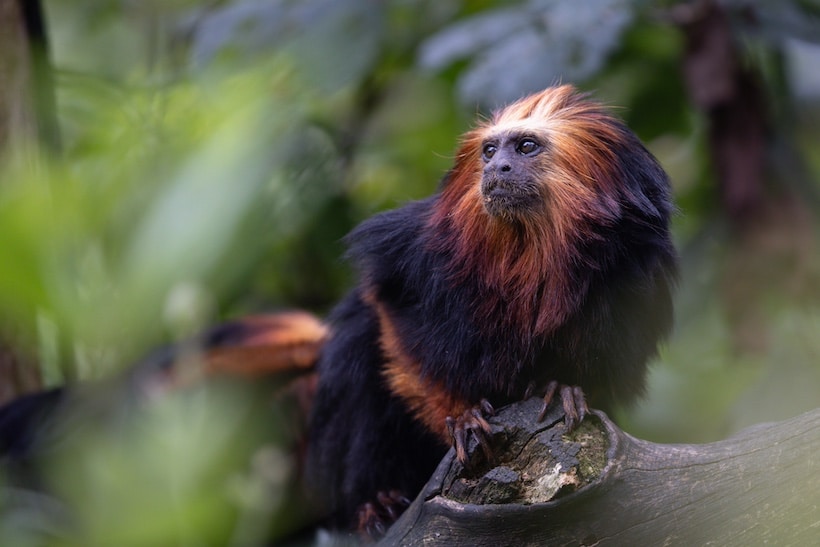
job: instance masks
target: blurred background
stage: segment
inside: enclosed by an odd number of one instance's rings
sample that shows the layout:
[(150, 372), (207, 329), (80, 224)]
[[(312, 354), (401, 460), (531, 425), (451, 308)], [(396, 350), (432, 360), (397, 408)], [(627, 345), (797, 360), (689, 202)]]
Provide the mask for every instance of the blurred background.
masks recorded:
[[(584, 1), (288, 0), (0, 0), (0, 402), (63, 383), (101, 385), (158, 346), (179, 340), (221, 320), (250, 312), (296, 307), (324, 314), (352, 283), (341, 239), (358, 222), (376, 212), (433, 193), (453, 156), (459, 135), (493, 108), (554, 83), (573, 83), (617, 110), (670, 172), (678, 209), (673, 228), (683, 264), (674, 333), (652, 369), (647, 397), (633, 408), (618, 410), (616, 422), (635, 436), (659, 442), (705, 442), (721, 439), (750, 424), (783, 419), (820, 406), (820, 257), (818, 249), (820, 190), (820, 2), (813, 0)], [(46, 537), (55, 544), (252, 544), (277, 533), (285, 479), (294, 472), (285, 455), (261, 428), (243, 394), (232, 387), (199, 392), (183, 401), (164, 401), (135, 420), (113, 419), (111, 409), (83, 411), (106, 423), (50, 460), (48, 484), (80, 512), (66, 525), (63, 507), (55, 498), (20, 488), (0, 497), (0, 544), (32, 545)], [(263, 450), (236, 431), (266, 437)]]

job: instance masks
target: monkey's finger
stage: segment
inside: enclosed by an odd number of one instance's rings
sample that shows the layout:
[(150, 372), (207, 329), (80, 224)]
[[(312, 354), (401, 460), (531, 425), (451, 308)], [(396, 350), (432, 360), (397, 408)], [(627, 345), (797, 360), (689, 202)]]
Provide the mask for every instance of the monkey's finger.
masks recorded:
[(564, 385), (560, 389), (560, 396), (565, 415), (565, 423), (568, 431), (574, 430), (579, 421), (578, 409), (576, 408), (573, 390), (573, 387)]
[(545, 392), (543, 399), (546, 405), (549, 405), (552, 401), (559, 387), (559, 383), (554, 380), (548, 383)]
[(471, 425), (477, 425), (484, 433), (489, 434), (491, 431), (490, 425), (483, 416), (479, 408), (474, 408), (470, 410), (471, 417), (472, 415)]
[(467, 460), (466, 451), (466, 433), (462, 424), (457, 424), (454, 430), (454, 443), (456, 451), (456, 456), (460, 463), (465, 464)]
[(358, 508), (358, 528), (360, 535), (364, 536), (364, 539), (371, 541), (379, 538), (384, 535), (386, 530), (375, 505), (371, 502), (367, 502)]
[(401, 491), (397, 490), (391, 490), (389, 493), (390, 498), (392, 499), (394, 504), (404, 507), (411, 505), (411, 500), (404, 495)]
[(539, 423), (543, 421), (547, 413), (549, 407), (554, 397), (559, 385), (557, 381), (550, 381), (547, 385), (543, 399), (543, 405), (539, 414), (537, 421)]
[(589, 410), (583, 390), (579, 386), (575, 386), (572, 391), (574, 404), (578, 415), (578, 419), (579, 423), (583, 421)]
[(495, 412), (493, 407), (490, 402), (486, 399), (482, 398), (479, 403), (480, 408), (484, 416), (493, 416)]
[(527, 385), (523, 395), (522, 400), (527, 400), (532, 397), (534, 392), (535, 392), (536, 385), (534, 381), (530, 381)]
[(449, 433), (452, 442), (455, 446), (456, 437), (455, 439), (455, 432), (456, 422), (454, 418), (448, 415), (445, 419), (445, 423)]
[(379, 519), (376, 519), (368, 526), (367, 531), (371, 538), (379, 538), (385, 535), (386, 529), (383, 522)]
[(484, 454), (488, 462), (492, 464), (494, 460), (493, 452), (487, 435), (483, 430), (477, 429), (473, 429), (473, 435), (476, 439), (481, 447)]
[(388, 493), (381, 491), (377, 492), (377, 500), (387, 514), (391, 522), (397, 520), (398, 514), (394, 506), (395, 505), (393, 500)]

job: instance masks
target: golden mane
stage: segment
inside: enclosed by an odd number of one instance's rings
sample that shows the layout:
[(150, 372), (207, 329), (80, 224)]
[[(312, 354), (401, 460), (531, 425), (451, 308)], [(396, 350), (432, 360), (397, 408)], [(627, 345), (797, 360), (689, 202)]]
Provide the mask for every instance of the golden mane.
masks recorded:
[[(489, 295), (498, 295), (499, 299), (490, 298), (475, 313), (504, 313), (519, 326), (534, 334), (542, 334), (563, 323), (580, 297), (572, 285), (571, 268), (581, 257), (577, 256), (579, 242), (593, 236), (592, 227), (610, 224), (620, 215), (619, 174), (614, 170), (617, 160), (614, 144), (622, 143), (625, 134), (621, 124), (599, 105), (567, 84), (526, 97), (496, 112), (491, 119), (465, 134), (457, 154), (454, 166), (436, 204), (429, 226), (438, 236), (435, 247), (452, 254), (451, 275), (457, 280), (469, 276), (483, 280)], [(491, 216), (485, 209), (480, 189), (483, 166), (481, 155), (483, 141), (494, 134), (514, 129), (527, 131), (541, 136), (547, 145), (542, 157), (544, 206), (540, 212), (515, 222)]]

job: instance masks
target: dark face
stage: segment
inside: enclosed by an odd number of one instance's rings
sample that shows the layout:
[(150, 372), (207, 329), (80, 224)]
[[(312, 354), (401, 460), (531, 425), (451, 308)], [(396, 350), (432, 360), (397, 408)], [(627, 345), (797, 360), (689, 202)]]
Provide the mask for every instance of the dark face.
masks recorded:
[(541, 187), (543, 175), (542, 160), (539, 156), (546, 148), (541, 138), (528, 133), (511, 132), (491, 137), (484, 141), (482, 148), (482, 158), (484, 165), (481, 188), (485, 208), (492, 216), (508, 220), (513, 220), (542, 209), (544, 201), (544, 195)]

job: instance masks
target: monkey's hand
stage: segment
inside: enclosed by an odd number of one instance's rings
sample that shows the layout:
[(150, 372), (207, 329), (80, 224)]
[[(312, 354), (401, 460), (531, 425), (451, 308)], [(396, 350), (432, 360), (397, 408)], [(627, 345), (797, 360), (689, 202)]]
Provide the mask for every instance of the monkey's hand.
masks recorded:
[(563, 407), (565, 418), (565, 424), (568, 431), (574, 430), (583, 419), (589, 411), (584, 393), (579, 386), (571, 386), (560, 383), (556, 381), (552, 381), (547, 384), (546, 390), (543, 400), (543, 406), (537, 420), (539, 422), (543, 421), (546, 415), (549, 406), (557, 393), (561, 401)]
[(446, 422), (458, 460), (464, 465), (467, 460), (467, 450), (468, 434), (472, 435), (479, 443), (488, 461), (492, 461), (492, 450), (489, 442), (491, 430), (486, 418), (494, 414), (494, 410), (492, 406), (486, 399), (482, 399), (479, 404), (467, 409), (458, 417), (447, 416)]
[(362, 504), (357, 510), (358, 531), (364, 540), (376, 540), (384, 535), (387, 529), (412, 502), (399, 490), (391, 490), (387, 492), (379, 491), (376, 496), (376, 501)]

